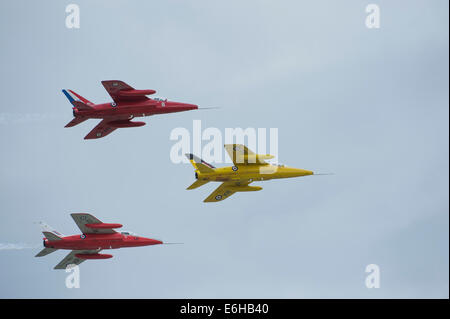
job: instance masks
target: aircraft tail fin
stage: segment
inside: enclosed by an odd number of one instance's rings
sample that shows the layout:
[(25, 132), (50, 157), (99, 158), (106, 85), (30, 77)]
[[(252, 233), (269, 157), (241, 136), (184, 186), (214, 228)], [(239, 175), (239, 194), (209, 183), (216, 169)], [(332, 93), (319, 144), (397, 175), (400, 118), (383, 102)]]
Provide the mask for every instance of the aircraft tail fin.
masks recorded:
[(65, 236), (52, 228), (52, 227), (45, 223), (41, 221), (40, 223), (39, 221), (39, 226), (40, 226), (45, 237), (49, 240), (60, 240)]
[(90, 105), (94, 105), (94, 104), (85, 98), (75, 92), (71, 90), (67, 90), (63, 89), (62, 91), (67, 98), (71, 104), (75, 106), (74, 103), (75, 102), (82, 102), (83, 104)]
[(52, 248), (45, 247), (45, 248), (40, 251), (35, 257), (40, 257), (45, 256), (57, 250), (58, 249)]
[(195, 169), (199, 171), (201, 173), (210, 173), (214, 172), (215, 167), (192, 154), (185, 154)]
[(89, 118), (87, 117), (81, 116), (77, 116), (76, 111), (75, 113), (75, 108), (80, 111), (82, 111), (93, 110), (93, 106), (94, 104), (80, 95), (71, 90), (65, 90), (63, 89), (62, 91), (69, 101), (73, 106), (73, 113), (74, 117), (70, 122), (65, 125), (65, 127), (72, 127), (77, 125), (87, 120)]
[(193, 184), (188, 187), (187, 190), (195, 189), (196, 188), (200, 187), (209, 182), (208, 180), (196, 180)]

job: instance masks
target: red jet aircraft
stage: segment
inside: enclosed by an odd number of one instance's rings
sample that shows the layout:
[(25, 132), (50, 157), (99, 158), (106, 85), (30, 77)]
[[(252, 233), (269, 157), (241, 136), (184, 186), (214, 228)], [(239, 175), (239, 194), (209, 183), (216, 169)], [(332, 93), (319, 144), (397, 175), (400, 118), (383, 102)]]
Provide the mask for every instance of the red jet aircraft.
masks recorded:
[(102, 222), (92, 215), (85, 213), (74, 213), (70, 215), (83, 233), (79, 235), (65, 236), (52, 229), (47, 225), (42, 222), (44, 238), (43, 244), (45, 248), (34, 257), (41, 257), (49, 254), (59, 249), (64, 249), (73, 250), (53, 269), (66, 269), (67, 266), (72, 264), (77, 265), (88, 259), (107, 259), (113, 256), (109, 254), (100, 254), (99, 252), (104, 249), (113, 249), (125, 247), (133, 247), (163, 244), (163, 241), (138, 236), (130, 232), (117, 232), (113, 229), (122, 227), (122, 224), (107, 224)]
[(68, 123), (65, 127), (72, 127), (81, 123), (90, 118), (103, 119), (84, 139), (98, 139), (106, 136), (118, 128), (145, 126), (145, 122), (137, 122), (130, 121), (136, 117), (143, 117), (158, 114), (170, 113), (186, 111), (198, 109), (198, 105), (169, 101), (166, 99), (146, 97), (157, 92), (154, 90), (136, 90), (124, 82), (115, 80), (110, 80), (101, 82), (114, 101), (110, 103), (98, 104), (94, 104), (71, 90), (61, 90), (65, 95), (73, 106), (73, 111), (74, 119)]

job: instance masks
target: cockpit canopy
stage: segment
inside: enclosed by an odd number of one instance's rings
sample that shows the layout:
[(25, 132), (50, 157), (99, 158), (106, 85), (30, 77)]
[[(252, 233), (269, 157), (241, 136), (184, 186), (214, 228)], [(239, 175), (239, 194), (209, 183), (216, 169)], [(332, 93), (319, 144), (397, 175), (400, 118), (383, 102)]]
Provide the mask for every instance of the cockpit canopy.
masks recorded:
[(121, 231), (122, 236), (123, 235), (136, 236), (138, 235), (130, 231)]
[(153, 100), (166, 102), (167, 100), (167, 98), (159, 97), (154, 97)]
[(285, 167), (285, 165), (281, 163), (278, 163), (277, 166), (280, 167)]

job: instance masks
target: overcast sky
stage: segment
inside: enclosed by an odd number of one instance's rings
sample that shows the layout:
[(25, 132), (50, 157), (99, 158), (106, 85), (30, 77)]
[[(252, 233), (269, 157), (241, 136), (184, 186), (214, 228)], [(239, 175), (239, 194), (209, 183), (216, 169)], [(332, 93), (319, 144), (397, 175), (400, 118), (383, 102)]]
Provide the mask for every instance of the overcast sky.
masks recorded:
[[(372, 1), (381, 7), (380, 29), (367, 29), (365, 23), (367, 1), (149, 1), (73, 1), (81, 7), (81, 29), (67, 29), (65, 7), (70, 1), (1, 1), (0, 6), (1, 75), (0, 138), (0, 205), (1, 211), (0, 242), (36, 247), (20, 250), (0, 249), (0, 297), (5, 298), (229, 298), (376, 298), (449, 297), (449, 184), (448, 1)], [(170, 161), (170, 132), (178, 126), (192, 130), (193, 120), (201, 120), (203, 128), (278, 128), (280, 161), (290, 166), (336, 174), (254, 183), (265, 188), (261, 192), (239, 193), (220, 203), (202, 203), (218, 184), (212, 183), (192, 191), (184, 190), (195, 180), (191, 164), (175, 164)], [(159, 95), (173, 100), (220, 108), (144, 118), (145, 127), (118, 130), (105, 138), (87, 141), (82, 138), (97, 124), (95, 119), (69, 129), (63, 126), (72, 119), (71, 106), (60, 90), (70, 88), (97, 104), (111, 101), (100, 80), (121, 79), (137, 89), (156, 89)], [(42, 247), (42, 234), (35, 222), (43, 220), (66, 235), (80, 233), (70, 216), (70, 212), (89, 212), (105, 222), (118, 223), (142, 236), (185, 244), (111, 250), (112, 259), (87, 261), (80, 266), (81, 289), (66, 289), (66, 272), (52, 269), (69, 251), (58, 251), (43, 258), (33, 258)], [(382, 272), (380, 289), (365, 288), (365, 266), (376, 263)]]

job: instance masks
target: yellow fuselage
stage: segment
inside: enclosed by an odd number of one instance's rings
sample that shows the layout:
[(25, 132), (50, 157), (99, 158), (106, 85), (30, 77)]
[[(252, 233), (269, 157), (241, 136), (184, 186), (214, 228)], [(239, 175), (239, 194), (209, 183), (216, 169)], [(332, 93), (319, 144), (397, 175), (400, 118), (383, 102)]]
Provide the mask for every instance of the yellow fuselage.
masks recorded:
[(313, 172), (308, 170), (294, 168), (280, 165), (280, 166), (268, 164), (263, 165), (259, 164), (243, 165), (239, 165), (234, 166), (215, 168), (213, 172), (207, 173), (196, 172), (199, 180), (224, 182), (229, 181), (238, 181), (242, 180), (257, 181), (285, 178), (298, 177), (302, 176), (313, 175)]

